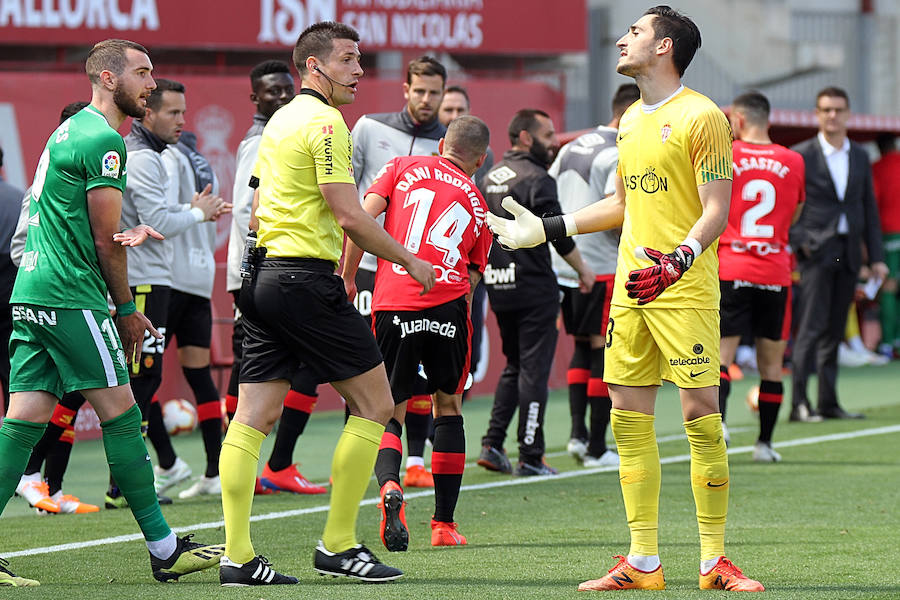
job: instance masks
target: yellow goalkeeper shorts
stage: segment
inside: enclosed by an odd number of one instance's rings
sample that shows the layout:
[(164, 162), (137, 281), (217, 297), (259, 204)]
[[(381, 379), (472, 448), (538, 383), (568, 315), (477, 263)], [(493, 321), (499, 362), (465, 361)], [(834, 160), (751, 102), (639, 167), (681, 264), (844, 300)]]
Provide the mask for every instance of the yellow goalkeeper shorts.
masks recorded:
[(646, 386), (661, 385), (662, 380), (672, 381), (680, 388), (699, 388), (719, 385), (719, 363), (720, 323), (718, 310), (686, 308), (638, 308), (613, 305), (610, 309), (606, 340), (604, 378), (607, 383), (628, 386)]

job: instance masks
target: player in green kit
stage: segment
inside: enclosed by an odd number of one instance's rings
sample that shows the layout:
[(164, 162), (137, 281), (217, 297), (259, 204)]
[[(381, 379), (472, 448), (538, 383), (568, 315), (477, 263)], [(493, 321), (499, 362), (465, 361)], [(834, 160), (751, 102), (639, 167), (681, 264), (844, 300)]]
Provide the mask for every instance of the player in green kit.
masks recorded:
[[(147, 51), (135, 42), (108, 39), (93, 46), (85, 66), (92, 85), (92, 103), (60, 125), (51, 135), (39, 162), (32, 188), (27, 241), (12, 296), (13, 332), (10, 341), (11, 368), (10, 405), (0, 432), (0, 512), (10, 499), (33, 448), (42, 435), (58, 400), (65, 392), (80, 391), (99, 415), (108, 464), (140, 527), (149, 550), (153, 576), (160, 581), (176, 580), (182, 575), (217, 565), (225, 547), (196, 544), (187, 536), (178, 539), (162, 516), (154, 489), (152, 465), (140, 432), (141, 417), (131, 393), (126, 365), (136, 354), (146, 329), (160, 337), (148, 320), (136, 308), (127, 282), (125, 245), (136, 245), (157, 233), (144, 225), (118, 234), (122, 194), (125, 187), (125, 144), (116, 130), (128, 116), (143, 117), (148, 94), (156, 87)], [(39, 582), (13, 575), (4, 560), (0, 564), (0, 586), (36, 586)], [(107, 309), (107, 292), (117, 307), (114, 320)]]

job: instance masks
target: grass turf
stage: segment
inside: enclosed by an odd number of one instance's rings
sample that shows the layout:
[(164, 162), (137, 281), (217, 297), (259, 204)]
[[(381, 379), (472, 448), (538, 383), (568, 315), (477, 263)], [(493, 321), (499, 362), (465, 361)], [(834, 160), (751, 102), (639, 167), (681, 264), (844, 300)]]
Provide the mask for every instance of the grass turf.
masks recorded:
[[(254, 515), (308, 509), (315, 512), (254, 522), (252, 529), (257, 552), (268, 556), (278, 570), (301, 577), (299, 586), (239, 590), (219, 588), (215, 570), (185, 577), (177, 586), (164, 586), (152, 580), (144, 543), (133, 541), (11, 558), (13, 572), (42, 580), (39, 588), (15, 590), (0, 587), (0, 597), (57, 598), (295, 598), (547, 598), (586, 597), (574, 591), (580, 581), (601, 576), (616, 562), (610, 556), (628, 551), (628, 535), (616, 472), (601, 472), (540, 481), (516, 479), (468, 467), (460, 500), (456, 518), (470, 543), (468, 547), (431, 549), (428, 526), (433, 498), (409, 492), (410, 551), (388, 554), (378, 541), (378, 511), (371, 503), (362, 507), (358, 535), (383, 560), (406, 571), (406, 577), (395, 584), (371, 586), (316, 576), (311, 567), (313, 547), (324, 526), (326, 497), (286, 495), (256, 497)], [(755, 441), (757, 422), (742, 401), (754, 378), (734, 383), (727, 421), (732, 431), (731, 490), (727, 540), (728, 555), (749, 575), (764, 582), (771, 598), (895, 598), (900, 596), (900, 568), (893, 558), (900, 554), (898, 501), (900, 497), (899, 432), (780, 448), (785, 461), (777, 465), (753, 463), (746, 448)], [(677, 458), (687, 454), (675, 389), (667, 386), (659, 393), (657, 429), (664, 464), (660, 518), (660, 549), (668, 586), (659, 598), (708, 598), (726, 594), (697, 590), (698, 539), (687, 462)], [(93, 515), (38, 517), (19, 498), (12, 499), (0, 522), (0, 554), (137, 533), (130, 511), (103, 511)], [(801, 424), (787, 423), (787, 404), (775, 434), (776, 443), (900, 424), (900, 403), (895, 395), (900, 363), (882, 368), (844, 369), (839, 380), (844, 408), (866, 411), (867, 420)], [(315, 413), (295, 452), (303, 473), (313, 481), (326, 481), (342, 417), (339, 413)], [(100, 441), (76, 443), (64, 490), (101, 505), (107, 475)], [(571, 476), (580, 466), (564, 454), (569, 420), (564, 390), (552, 393), (546, 419), (549, 462)], [(179, 501), (163, 510), (173, 528), (221, 520), (220, 500), (210, 497)], [(464, 408), (469, 464), (474, 462), (490, 409), (490, 397), (470, 400)], [(176, 449), (200, 473), (204, 461), (198, 433), (175, 438)], [(223, 542), (222, 528), (197, 530), (199, 541)], [(377, 492), (373, 481), (366, 498), (374, 498)], [(268, 457), (271, 437), (262, 453)]]

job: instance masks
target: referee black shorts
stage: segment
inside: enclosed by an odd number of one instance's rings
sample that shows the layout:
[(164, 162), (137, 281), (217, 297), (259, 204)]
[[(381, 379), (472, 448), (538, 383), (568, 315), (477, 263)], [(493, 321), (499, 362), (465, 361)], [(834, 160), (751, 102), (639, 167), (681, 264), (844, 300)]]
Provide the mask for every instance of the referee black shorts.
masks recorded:
[(342, 279), (334, 273), (334, 265), (329, 261), (311, 258), (272, 258), (262, 261), (251, 284), (242, 289), (240, 298), (244, 329), (243, 354), (240, 375), (240, 383), (257, 383), (280, 379), (290, 380), (302, 363), (312, 371), (319, 382), (330, 382), (344, 380), (368, 371), (382, 363), (382, 357), (370, 328), (365, 320), (347, 299)]
[[(431, 394), (438, 390), (448, 394), (461, 394), (469, 373), (471, 326), (465, 296), (431, 308), (413, 311), (375, 311), (374, 316), (374, 328), (379, 347), (384, 356), (386, 369), (395, 403), (399, 404), (415, 394)], [(421, 362), (427, 376), (427, 383), (418, 373), (418, 366)]]
[(775, 286), (755, 284), (743, 281), (720, 281), (721, 292), (720, 327), (722, 337), (742, 336), (748, 333), (754, 337), (778, 341), (787, 339), (790, 331), (790, 288), (786, 286)]
[(210, 349), (212, 320), (210, 299), (173, 289), (170, 294), (167, 328), (166, 347), (173, 338), (177, 338), (178, 347), (195, 346)]

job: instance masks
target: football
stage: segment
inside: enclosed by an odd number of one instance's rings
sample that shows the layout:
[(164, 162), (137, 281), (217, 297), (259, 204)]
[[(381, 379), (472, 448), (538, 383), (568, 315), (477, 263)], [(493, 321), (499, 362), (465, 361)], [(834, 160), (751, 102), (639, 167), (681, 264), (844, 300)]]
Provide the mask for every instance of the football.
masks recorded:
[(176, 435), (193, 431), (197, 425), (198, 419), (196, 407), (190, 401), (180, 398), (167, 400), (162, 406), (162, 413), (164, 423), (169, 435)]
[(746, 402), (751, 411), (758, 412), (759, 408), (759, 386), (758, 385), (751, 387), (746, 396)]

